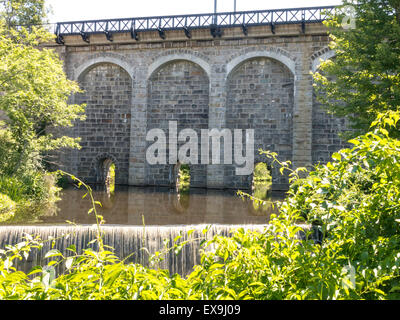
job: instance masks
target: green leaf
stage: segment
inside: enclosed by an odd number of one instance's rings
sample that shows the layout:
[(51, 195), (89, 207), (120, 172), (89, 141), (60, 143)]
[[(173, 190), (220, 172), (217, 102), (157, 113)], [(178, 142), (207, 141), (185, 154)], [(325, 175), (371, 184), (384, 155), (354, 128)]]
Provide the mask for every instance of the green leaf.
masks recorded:
[(332, 159), (339, 161), (341, 160), (341, 155), (338, 153), (333, 153), (332, 155)]
[(101, 202), (97, 201), (94, 201), (94, 203), (100, 206), (101, 208), (102, 206)]
[(28, 276), (33, 275), (38, 273), (42, 273), (42, 267), (40, 266), (35, 266), (35, 268), (34, 266), (28, 274), (27, 274)]
[(70, 246), (66, 248), (66, 250), (71, 251), (75, 253), (76, 253), (76, 246), (74, 244), (70, 245)]
[(66, 259), (65, 264), (66, 269), (68, 270), (72, 268), (74, 262), (74, 258), (72, 257), (70, 257)]
[[(358, 146), (360, 143), (360, 141), (355, 139), (352, 139), (347, 142), (350, 143), (356, 146)], [(338, 160), (340, 160), (339, 158)]]
[(123, 271), (121, 268), (121, 267), (118, 263), (115, 267), (115, 270), (108, 274), (105, 281), (105, 286), (110, 287), (112, 286), (116, 279), (120, 276)]
[(48, 251), (45, 256), (45, 258), (55, 257), (59, 256), (63, 257), (63, 256), (59, 250), (57, 249), (53, 249), (49, 251)]

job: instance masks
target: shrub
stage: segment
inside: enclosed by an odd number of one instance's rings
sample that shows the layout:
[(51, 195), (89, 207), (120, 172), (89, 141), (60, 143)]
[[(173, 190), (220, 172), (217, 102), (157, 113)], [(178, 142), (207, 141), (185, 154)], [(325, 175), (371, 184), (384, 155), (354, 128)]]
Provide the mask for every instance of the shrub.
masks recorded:
[(14, 216), (15, 212), (16, 205), (14, 201), (9, 198), (8, 196), (1, 193), (0, 194), (0, 222), (3, 222), (8, 220)]
[[(208, 243), (216, 247), (214, 251), (203, 255), (201, 265), (197, 266), (190, 278), (198, 298), (213, 299), (219, 298), (282, 299), (372, 299), (399, 298), (400, 234), (400, 141), (389, 137), (385, 126), (394, 127), (400, 118), (399, 113), (391, 112), (381, 116), (374, 122), (372, 131), (351, 141), (355, 146), (351, 149), (345, 149), (333, 155), (332, 163), (318, 166), (306, 178), (300, 179), (298, 175), (300, 170), (291, 173), (292, 184), (288, 196), (281, 206), (279, 217), (270, 218), (270, 222), (263, 233), (238, 231), (232, 238), (217, 237)], [(311, 230), (303, 241), (297, 236), (306, 229), (294, 224), (301, 222), (310, 225), (322, 235), (322, 241), (316, 241), (310, 237)]]
[(40, 216), (53, 214), (57, 211), (56, 202), (60, 199), (59, 194), (60, 188), (56, 186), (56, 179), (55, 175), (46, 173), (37, 172), (28, 176), (23, 177), (15, 176), (11, 177), (7, 176), (0, 176), (0, 192), (8, 196), (15, 204), (15, 209), (13, 214), (9, 215), (7, 219), (4, 218), (2, 222), (23, 222), (36, 221)]
[[(318, 166), (304, 178), (300, 178), (301, 168), (290, 172), (291, 185), (288, 196), (281, 204), (279, 215), (272, 215), (269, 223), (262, 232), (238, 230), (231, 237), (217, 236), (204, 243), (200, 263), (185, 280), (164, 270), (151, 270), (135, 264), (126, 264), (115, 256), (111, 249), (103, 245), (101, 235), (102, 217), (96, 214), (96, 205), (89, 187), (89, 192), (98, 228), (98, 250), (87, 249), (81, 254), (77, 254), (73, 246), (68, 249), (73, 256), (64, 256), (56, 248), (49, 251), (45, 257), (52, 259), (46, 267), (36, 267), (29, 275), (16, 271), (12, 264), (14, 259), (27, 257), (31, 248), (41, 246), (42, 242), (29, 236), (25, 242), (0, 250), (0, 298), (7, 299), (398, 299), (400, 284), (400, 141), (390, 137), (384, 126), (395, 126), (400, 118), (399, 113), (390, 112), (379, 116), (370, 132), (351, 141), (353, 149), (345, 149), (333, 155), (332, 163)], [(67, 271), (56, 277), (54, 265), (64, 263)], [(310, 235), (317, 229), (322, 236), (318, 241)], [(265, 153), (273, 158), (273, 164), (278, 161), (275, 154)], [(289, 170), (289, 163), (281, 163), (283, 170)], [(170, 249), (179, 251), (180, 247), (175, 244)]]

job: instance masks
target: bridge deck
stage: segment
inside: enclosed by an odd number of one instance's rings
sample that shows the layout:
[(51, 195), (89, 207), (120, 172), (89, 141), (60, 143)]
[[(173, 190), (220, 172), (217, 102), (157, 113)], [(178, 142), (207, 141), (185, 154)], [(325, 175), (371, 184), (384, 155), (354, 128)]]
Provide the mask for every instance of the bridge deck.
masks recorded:
[(63, 44), (63, 37), (70, 35), (81, 35), (83, 40), (88, 42), (90, 34), (105, 34), (108, 40), (112, 42), (112, 34), (130, 32), (132, 39), (138, 40), (138, 32), (147, 31), (158, 31), (161, 38), (165, 39), (165, 30), (183, 30), (188, 38), (191, 38), (191, 29), (200, 29), (209, 28), (213, 37), (219, 36), (221, 28), (234, 27), (242, 27), (244, 35), (247, 35), (247, 26), (255, 26), (270, 25), (273, 33), (274, 31), (274, 26), (282, 24), (302, 24), (304, 30), (305, 24), (312, 23), (320, 23), (328, 18), (334, 12), (337, 7), (333, 6), (322, 6), (320, 7), (290, 8), (284, 9), (216, 13), (169, 16), (148, 17), (134, 18), (97, 20), (62, 22), (56, 23), (55, 33), (57, 36), (57, 43)]

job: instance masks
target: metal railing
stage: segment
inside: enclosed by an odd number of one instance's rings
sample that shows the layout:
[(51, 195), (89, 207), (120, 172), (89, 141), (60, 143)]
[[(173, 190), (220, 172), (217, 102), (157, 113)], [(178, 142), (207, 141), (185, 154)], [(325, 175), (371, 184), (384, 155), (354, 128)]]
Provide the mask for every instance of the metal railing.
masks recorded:
[(191, 29), (210, 28), (211, 34), (215, 37), (221, 35), (221, 28), (240, 26), (247, 35), (247, 27), (251, 26), (270, 25), (273, 33), (274, 31), (274, 26), (281, 24), (296, 24), (301, 23), (304, 31), (305, 24), (312, 23), (318, 23), (327, 19), (329, 15), (334, 13), (336, 6), (324, 6), (322, 7), (313, 7), (281, 9), (253, 11), (233, 12), (168, 16), (97, 20), (62, 22), (56, 23), (55, 30), (58, 43), (63, 43), (63, 36), (72, 35), (81, 35), (83, 40), (88, 42), (90, 34), (105, 34), (108, 40), (112, 41), (112, 35), (115, 33), (121, 33), (130, 32), (133, 39), (138, 40), (138, 32), (145, 31), (158, 31), (161, 38), (165, 39), (165, 31), (170, 30), (183, 30), (188, 38), (191, 38)]

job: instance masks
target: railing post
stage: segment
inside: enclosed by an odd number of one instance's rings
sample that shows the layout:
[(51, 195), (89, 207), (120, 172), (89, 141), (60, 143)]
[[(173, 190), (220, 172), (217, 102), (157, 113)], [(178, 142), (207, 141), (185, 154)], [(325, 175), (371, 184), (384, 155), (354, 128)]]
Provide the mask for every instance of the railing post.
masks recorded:
[(217, 0), (214, 0), (214, 22), (213, 22), (216, 26), (217, 24)]

